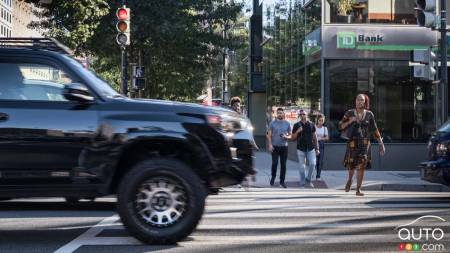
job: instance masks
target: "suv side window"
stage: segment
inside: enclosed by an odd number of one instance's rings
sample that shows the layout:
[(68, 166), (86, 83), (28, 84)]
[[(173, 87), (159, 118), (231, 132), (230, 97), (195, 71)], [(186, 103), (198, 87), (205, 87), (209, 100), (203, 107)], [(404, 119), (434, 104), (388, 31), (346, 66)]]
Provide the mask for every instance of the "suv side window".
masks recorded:
[(42, 101), (67, 101), (62, 94), (65, 85), (72, 83), (73, 80), (62, 70), (46, 64), (24, 63), (0, 63), (0, 100), (19, 100)]

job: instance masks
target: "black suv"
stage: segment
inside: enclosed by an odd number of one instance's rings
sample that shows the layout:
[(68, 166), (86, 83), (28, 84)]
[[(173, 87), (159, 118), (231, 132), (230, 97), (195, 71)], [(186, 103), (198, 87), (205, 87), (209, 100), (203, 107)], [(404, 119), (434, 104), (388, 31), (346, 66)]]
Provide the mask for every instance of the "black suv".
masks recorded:
[(444, 184), (450, 186), (450, 121), (447, 121), (444, 125), (439, 128), (431, 137), (428, 144), (428, 156), (429, 160), (420, 164), (422, 180), (423, 179), (431, 182)]
[(172, 243), (183, 239), (193, 231), (201, 218), (210, 189), (241, 183), (247, 175), (254, 173), (252, 162), (252, 151), (255, 146), (252, 134), (252, 126), (247, 119), (228, 109), (208, 107), (192, 104), (153, 100), (131, 99), (118, 94), (110, 86), (65, 53), (54, 41), (45, 39), (8, 39), (2, 38), (0, 44), (0, 198), (5, 199), (31, 197), (64, 197), (70, 201), (87, 198), (91, 199), (112, 194), (117, 196), (117, 209), (123, 223), (133, 236), (146, 243)]

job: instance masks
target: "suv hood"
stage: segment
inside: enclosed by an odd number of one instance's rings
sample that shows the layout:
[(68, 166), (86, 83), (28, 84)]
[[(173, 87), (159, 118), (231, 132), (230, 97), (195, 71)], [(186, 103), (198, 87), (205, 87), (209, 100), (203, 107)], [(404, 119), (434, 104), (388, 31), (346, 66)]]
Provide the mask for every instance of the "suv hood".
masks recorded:
[(228, 108), (209, 106), (201, 105), (192, 103), (188, 103), (171, 101), (164, 100), (146, 99), (134, 99), (122, 97), (118, 98), (112, 98), (113, 104), (116, 104), (121, 107), (122, 110), (137, 111), (147, 111), (179, 113), (195, 114), (199, 114), (203, 115), (208, 114), (220, 114), (218, 115), (226, 114), (232, 116), (241, 118), (242, 116)]

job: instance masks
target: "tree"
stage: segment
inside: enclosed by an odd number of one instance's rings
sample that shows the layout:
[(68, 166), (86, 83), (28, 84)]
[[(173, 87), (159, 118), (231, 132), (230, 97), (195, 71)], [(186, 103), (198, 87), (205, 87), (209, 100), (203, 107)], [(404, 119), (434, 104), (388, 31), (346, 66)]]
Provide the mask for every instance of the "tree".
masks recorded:
[[(224, 5), (222, 0), (170, 0), (158, 1), (127, 0), (127, 5), (131, 10), (131, 39), (132, 43), (129, 48), (129, 58), (131, 62), (138, 62), (140, 54), (142, 63), (146, 68), (146, 75), (147, 85), (145, 93), (146, 97), (181, 100), (186, 101), (193, 100), (202, 90), (208, 75), (208, 69), (217, 67), (215, 60), (221, 48), (233, 46), (231, 39), (225, 40), (216, 31), (226, 23), (235, 20), (240, 12), (242, 5), (233, 3)], [(54, 0), (49, 3), (41, 2), (37, 0), (24, 0), (35, 3), (40, 8), (39, 15), (42, 19), (30, 26), (45, 29), (46, 35), (56, 38), (73, 49), (76, 54), (93, 56), (94, 60), (93, 68), (102, 76), (109, 81), (114, 81), (118, 88), (118, 73), (120, 62), (120, 53), (119, 48), (115, 41), (116, 32), (115, 27), (115, 12), (123, 1), (89, 0), (70, 1)]]

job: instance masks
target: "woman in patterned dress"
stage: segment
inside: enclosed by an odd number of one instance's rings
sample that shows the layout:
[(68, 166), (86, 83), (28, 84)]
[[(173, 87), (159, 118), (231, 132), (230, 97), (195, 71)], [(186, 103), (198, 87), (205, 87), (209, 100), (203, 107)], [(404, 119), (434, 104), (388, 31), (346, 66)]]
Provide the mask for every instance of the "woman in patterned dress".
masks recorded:
[(365, 169), (371, 167), (370, 136), (372, 136), (379, 142), (379, 151), (380, 155), (384, 155), (385, 149), (380, 133), (377, 127), (374, 115), (369, 109), (369, 97), (364, 94), (358, 94), (355, 100), (355, 109), (348, 110), (345, 114), (343, 118), (339, 123), (340, 130), (348, 128), (348, 139), (346, 153), (344, 159), (343, 164), (348, 170), (348, 179), (345, 188), (346, 193), (350, 191), (352, 180), (355, 170), (357, 171), (356, 179), (357, 178), (356, 196), (361, 196), (365, 195), (361, 191), (361, 187)]

